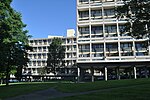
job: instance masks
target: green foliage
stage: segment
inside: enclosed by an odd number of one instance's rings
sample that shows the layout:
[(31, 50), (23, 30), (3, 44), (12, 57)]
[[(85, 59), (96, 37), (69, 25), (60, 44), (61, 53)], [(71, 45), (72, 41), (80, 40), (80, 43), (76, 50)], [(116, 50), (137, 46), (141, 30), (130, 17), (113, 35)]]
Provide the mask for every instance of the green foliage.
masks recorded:
[(13, 67), (14, 66), (18, 67), (23, 66), (25, 66), (28, 60), (26, 51), (29, 49), (28, 42), (28, 38), (31, 37), (27, 35), (28, 30), (24, 30), (25, 26), (26, 27), (25, 23), (24, 25), (21, 18), (21, 14), (13, 9), (10, 5), (12, 1), (13, 0), (1, 0), (0, 3), (0, 49), (0, 66), (2, 70), (5, 73), (6, 77), (6, 82), (8, 85), (9, 75)]
[(148, 0), (123, 0), (124, 4), (124, 6), (121, 6), (117, 8), (118, 15), (117, 15), (119, 19), (121, 19), (125, 18), (128, 22), (126, 25), (124, 32), (128, 33), (131, 36), (135, 38), (142, 38), (149, 37), (150, 29), (150, 1)]
[(59, 68), (63, 66), (64, 64), (64, 60), (63, 60), (65, 57), (65, 49), (62, 45), (62, 40), (59, 38), (54, 38), (52, 41), (52, 42), (48, 48), (49, 53), (48, 51), (47, 67), (49, 70), (50, 71), (55, 74), (56, 74), (56, 68)]

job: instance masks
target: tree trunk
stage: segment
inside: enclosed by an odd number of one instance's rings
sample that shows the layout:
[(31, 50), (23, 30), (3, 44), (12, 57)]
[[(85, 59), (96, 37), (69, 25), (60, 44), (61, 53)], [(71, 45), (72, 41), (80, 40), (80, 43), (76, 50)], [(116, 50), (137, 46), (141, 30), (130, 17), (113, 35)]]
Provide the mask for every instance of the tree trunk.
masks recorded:
[(1, 77), (1, 86), (3, 83), (3, 79)]
[(10, 77), (9, 72), (6, 72), (6, 86), (10, 85), (9, 84), (9, 81)]
[(9, 84), (10, 75), (9, 72), (10, 74), (10, 69), (11, 68), (7, 67), (6, 72), (6, 86), (10, 85)]

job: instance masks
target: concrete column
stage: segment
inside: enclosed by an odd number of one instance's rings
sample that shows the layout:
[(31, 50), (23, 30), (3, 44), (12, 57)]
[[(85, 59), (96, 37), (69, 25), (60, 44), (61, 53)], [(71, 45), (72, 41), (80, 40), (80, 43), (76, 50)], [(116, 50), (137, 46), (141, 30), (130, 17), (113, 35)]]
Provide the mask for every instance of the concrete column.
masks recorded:
[(78, 69), (77, 81), (78, 82), (80, 82), (80, 68), (78, 66), (77, 70)]
[(68, 68), (65, 68), (65, 74), (68, 74)]
[(94, 70), (95, 69), (91, 68), (91, 73), (92, 77), (91, 75), (91, 81), (94, 82)]
[(116, 70), (116, 77), (119, 81), (120, 79), (120, 74), (119, 67), (117, 67)]
[(150, 77), (150, 68), (148, 68), (149, 74)]
[(109, 80), (108, 79), (107, 72), (107, 67), (104, 68), (105, 72), (104, 76), (105, 74), (105, 81)]
[(134, 79), (137, 79), (136, 68), (134, 65)]
[(129, 68), (129, 79), (132, 79), (132, 70), (133, 69)]
[(145, 66), (144, 68), (145, 78), (148, 78), (147, 67)]
[(139, 77), (141, 78), (142, 77), (141, 70), (141, 66), (139, 69)]

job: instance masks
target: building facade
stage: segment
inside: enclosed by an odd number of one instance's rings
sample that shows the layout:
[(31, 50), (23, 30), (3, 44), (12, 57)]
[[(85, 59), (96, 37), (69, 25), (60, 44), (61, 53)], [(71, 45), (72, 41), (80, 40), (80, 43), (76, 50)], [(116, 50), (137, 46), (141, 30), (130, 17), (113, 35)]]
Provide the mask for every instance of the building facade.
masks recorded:
[[(139, 77), (150, 77), (150, 47), (148, 42), (149, 38), (146, 37), (141, 39), (133, 39), (130, 35), (126, 33), (122, 33), (125, 27), (126, 20), (123, 18), (117, 19), (116, 16), (115, 8), (123, 5), (123, 0), (77, 0), (76, 14), (77, 12), (77, 27), (76, 36), (74, 30), (71, 29), (67, 31), (67, 37), (59, 36), (64, 41), (63, 45), (65, 46), (66, 50), (65, 54), (65, 58), (66, 64), (65, 62), (66, 69), (73, 68), (74, 64), (78, 70), (76, 76), (78, 77), (78, 81), (87, 80), (91, 80), (93, 81), (97, 79), (102, 79), (106, 80), (111, 79), (134, 78), (135, 79)], [(40, 72), (37, 70), (45, 66), (46, 66), (48, 47), (54, 37), (50, 36), (50, 37), (43, 39), (31, 39), (29, 45), (33, 47), (33, 51), (28, 52), (30, 61), (27, 67), (23, 69), (23, 76), (40, 76)], [(74, 70), (65, 70), (64, 75), (74, 72)], [(46, 75), (52, 76), (54, 74), (50, 73)]]
[[(32, 48), (33, 46), (33, 51), (28, 51), (28, 57), (30, 60), (28, 64), (28, 66), (23, 68), (23, 74), (24, 78), (28, 78), (37, 79), (41, 77), (43, 73), (41, 73), (41, 68), (45, 67), (46, 65), (47, 67), (47, 61), (48, 55), (47, 57), (48, 51), (48, 47), (49, 47), (51, 42), (54, 37), (61, 38), (63, 42), (63, 44), (62, 44), (65, 48), (65, 68), (64, 73), (68, 74), (68, 73), (70, 74), (71, 73), (71, 69), (76, 63), (76, 40), (75, 31), (72, 29), (68, 29), (67, 31), (67, 35), (66, 37), (60, 36), (48, 36), (48, 38), (31, 39), (29, 40), (29, 44)], [(46, 76), (54, 76), (54, 74), (52, 73), (46, 73)]]
[[(130, 36), (126, 33), (122, 34), (126, 22), (124, 18), (118, 19), (117, 20), (116, 15), (115, 8), (123, 5), (123, 1), (121, 0), (77, 0), (77, 54), (77, 63), (79, 67), (78, 70), (78, 76), (83, 77), (88, 69), (90, 69), (89, 74), (90, 75), (92, 76), (92, 80), (94, 80), (94, 74), (96, 70), (101, 70), (97, 72), (103, 72), (102, 76), (103, 75), (106, 81), (111, 75), (113, 71), (116, 75), (116, 78), (120, 79), (120, 73), (123, 73), (133, 77), (136, 79), (137, 75), (141, 74), (141, 73), (147, 77), (149, 77), (146, 75), (149, 75), (150, 71), (145, 69), (149, 69), (150, 55), (150, 48), (148, 42), (148, 38), (146, 37), (143, 39), (135, 39)], [(112, 71), (109, 73), (110, 69)]]

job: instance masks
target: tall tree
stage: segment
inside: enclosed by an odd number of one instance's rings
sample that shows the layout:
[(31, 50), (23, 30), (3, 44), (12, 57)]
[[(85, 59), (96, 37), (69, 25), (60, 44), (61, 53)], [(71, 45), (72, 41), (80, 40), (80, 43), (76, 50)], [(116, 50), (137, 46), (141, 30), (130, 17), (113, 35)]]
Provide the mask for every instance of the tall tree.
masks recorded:
[(150, 38), (150, 0), (123, 0), (124, 5), (117, 8), (118, 16), (119, 19), (125, 18), (127, 21), (126, 27), (125, 28), (123, 32), (123, 33), (125, 32), (131, 36), (135, 38)]
[(56, 69), (61, 67), (64, 66), (64, 60), (63, 60), (65, 57), (65, 49), (63, 45), (62, 47), (62, 40), (59, 38), (54, 38), (52, 41), (52, 42), (48, 48), (48, 52), (49, 50), (48, 54), (47, 65), (47, 69), (49, 69), (49, 71), (55, 74), (56, 74)]
[(0, 49), (0, 67), (3, 69), (6, 76), (6, 85), (10, 84), (9, 83), (10, 74), (11, 70), (14, 66), (18, 67), (26, 65), (27, 61), (28, 61), (27, 57), (27, 53), (26, 52), (28, 49), (28, 38), (31, 37), (27, 35), (28, 30), (24, 30), (24, 29), (26, 26), (22, 21), (21, 16), (22, 18), (21, 14), (16, 11), (10, 6), (12, 1), (13, 0), (1, 0), (0, 3)]

